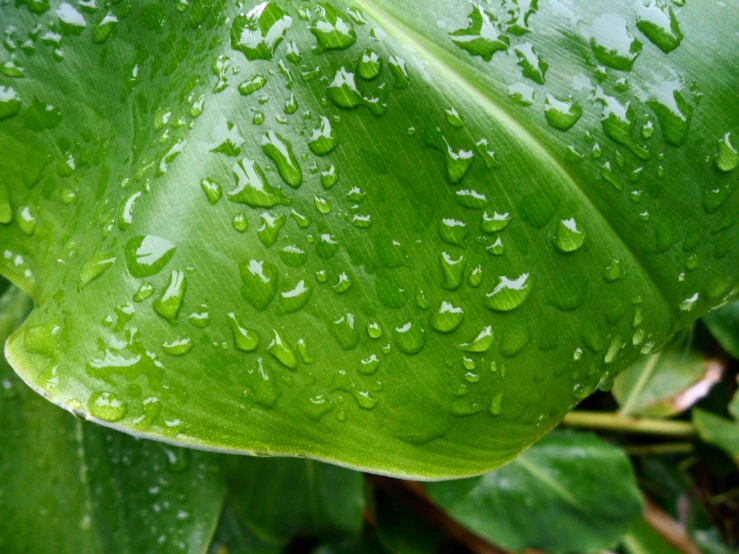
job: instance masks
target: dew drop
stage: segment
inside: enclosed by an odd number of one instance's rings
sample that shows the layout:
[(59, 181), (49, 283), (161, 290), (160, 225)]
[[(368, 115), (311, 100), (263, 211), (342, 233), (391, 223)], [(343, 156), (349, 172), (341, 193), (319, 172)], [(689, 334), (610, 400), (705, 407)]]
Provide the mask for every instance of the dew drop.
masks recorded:
[(173, 323), (176, 320), (183, 301), (186, 290), (187, 281), (185, 275), (182, 271), (173, 271), (170, 276), (170, 280), (168, 285), (161, 297), (154, 302), (153, 306), (155, 311), (162, 317)]
[(334, 321), (330, 328), (332, 334), (343, 350), (352, 350), (358, 346), (360, 339), (359, 335), (355, 329), (355, 319), (353, 314), (349, 313)]
[(485, 296), (484, 303), (487, 308), (496, 311), (505, 312), (513, 310), (521, 305), (529, 295), (533, 287), (533, 279), (529, 273), (525, 273), (514, 279), (503, 276), (498, 277), (498, 283), (492, 291)]
[(267, 261), (260, 261), (253, 259), (239, 264), (239, 270), (243, 285), (241, 289), (241, 293), (242, 297), (259, 311), (264, 311), (271, 302), (277, 292), (278, 270), (275, 265)]
[(739, 164), (739, 153), (732, 142), (732, 135), (729, 131), (718, 141), (718, 147), (714, 162), (716, 169), (722, 172), (729, 172), (734, 170)]
[(509, 47), (510, 41), (508, 37), (501, 33), (498, 22), (494, 15), (482, 9), (479, 5), (474, 5), (468, 17), (468, 26), (449, 33), (450, 39), (459, 47), (473, 56), (479, 56), (486, 61), (490, 61), (495, 52), (505, 50)]
[(226, 316), (228, 325), (231, 329), (234, 347), (238, 350), (245, 352), (253, 352), (258, 346), (259, 342), (259, 338), (256, 332), (248, 329), (243, 323), (239, 316), (232, 312)]
[(116, 422), (123, 418), (127, 409), (126, 402), (114, 393), (97, 391), (99, 392), (93, 392), (88, 401), (88, 409), (93, 417), (106, 422)]
[(279, 173), (283, 180), (289, 185), (294, 188), (298, 188), (302, 183), (302, 171), (298, 162), (293, 153), (292, 146), (289, 142), (273, 131), (270, 131), (262, 137), (261, 146), (263, 151), (276, 165)]
[(287, 30), (292, 25), (292, 18), (279, 8), (275, 2), (261, 2), (246, 14), (240, 14), (235, 17), (231, 29), (231, 45), (233, 49), (241, 51), (249, 61), (258, 60), (271, 60), (276, 48), (282, 40)]
[(570, 98), (566, 100), (561, 100), (548, 93), (546, 97), (544, 108), (545, 117), (549, 125), (554, 128), (561, 131), (567, 131), (575, 125), (582, 115), (583, 111), (579, 105)]
[(246, 204), (253, 208), (270, 208), (279, 204), (290, 205), (290, 200), (283, 195), (280, 189), (272, 187), (268, 182), (262, 170), (254, 161), (244, 158), (232, 165), (232, 172), (235, 178), (236, 187), (226, 195), (231, 202)]
[(162, 344), (162, 350), (169, 355), (178, 357), (186, 355), (188, 353), (193, 349), (194, 345), (191, 338), (187, 337), (177, 337), (177, 338)]
[(320, 3), (316, 8), (317, 16), (309, 28), (312, 34), (316, 37), (317, 43), (317, 51), (322, 52), (328, 50), (342, 50), (346, 49), (355, 43), (357, 38), (353, 25), (349, 20), (345, 19), (339, 11), (331, 5), (327, 3)]
[(129, 271), (133, 277), (140, 278), (152, 276), (160, 272), (168, 263), (174, 255), (176, 248), (173, 244), (166, 239), (152, 235), (132, 237), (127, 243), (125, 249), (126, 258)]
[(683, 35), (680, 29), (678, 21), (672, 9), (662, 1), (658, 0), (646, 4), (642, 2), (633, 3), (637, 13), (637, 19), (636, 26), (647, 38), (664, 52), (668, 53), (677, 48), (683, 39)]
[(423, 348), (426, 341), (425, 334), (425, 330), (422, 326), (420, 321), (415, 318), (397, 327), (393, 331), (394, 342), (400, 351), (408, 355), (413, 355), (419, 353)]
[(80, 291), (86, 287), (90, 282), (98, 278), (114, 264), (116, 260), (116, 256), (109, 252), (99, 252), (92, 257), (82, 268), (79, 273), (77, 283), (78, 291)]
[(329, 153), (337, 147), (338, 141), (334, 133), (330, 122), (328, 118), (324, 116), (321, 116), (320, 121), (320, 127), (313, 130), (312, 134), (308, 142), (308, 146), (313, 153), (318, 156), (323, 156)]
[(555, 245), (560, 252), (569, 253), (576, 251), (583, 245), (587, 235), (578, 225), (573, 217), (568, 219), (563, 219), (558, 222), (556, 234), (554, 238)]
[(482, 353), (488, 351), (493, 344), (494, 334), (492, 326), (486, 326), (473, 338), (466, 342), (459, 344), (458, 348), (464, 352), (477, 353)]
[(298, 362), (296, 351), (282, 338), (278, 331), (273, 329), (273, 339), (267, 347), (267, 351), (279, 362), (284, 366), (292, 370), (296, 369)]
[(461, 324), (464, 318), (464, 313), (462, 309), (446, 301), (442, 301), (438, 309), (433, 312), (430, 318), (430, 324), (431, 328), (440, 333), (450, 333), (456, 330)]
[(378, 54), (370, 48), (366, 48), (362, 53), (357, 65), (357, 72), (362, 79), (371, 80), (378, 76), (382, 67), (382, 60)]

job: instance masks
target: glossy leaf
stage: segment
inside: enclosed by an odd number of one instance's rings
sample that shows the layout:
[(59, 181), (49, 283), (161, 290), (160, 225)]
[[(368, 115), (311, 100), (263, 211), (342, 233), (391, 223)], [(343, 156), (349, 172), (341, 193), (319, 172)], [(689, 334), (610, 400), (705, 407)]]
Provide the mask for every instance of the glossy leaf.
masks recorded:
[(623, 451), (590, 434), (554, 431), (507, 466), (480, 477), (427, 484), (426, 489), (432, 499), (452, 517), (471, 531), (506, 549), (540, 548), (553, 553), (598, 551), (613, 547), (626, 532), (631, 522), (641, 514), (642, 501), (630, 463)]
[(707, 394), (714, 385), (720, 381), (723, 373), (724, 365), (720, 360), (710, 357), (691, 346), (689, 334), (672, 342), (658, 353), (647, 356), (620, 374), (614, 381), (613, 394), (620, 406), (619, 414), (627, 416), (669, 417), (686, 411)]
[(692, 420), (701, 439), (725, 451), (739, 466), (739, 420), (734, 420), (719, 416), (701, 409), (694, 409), (692, 412)]
[[(465, 1), (339, 0), (301, 5), (285, 2), (102, 3), (83, 7), (51, 0), (2, 4), (0, 16), (10, 34), (3, 43), (0, 83), (0, 271), (31, 294), (37, 308), (7, 346), (12, 365), (25, 381), (63, 407), (77, 409), (96, 421), (139, 435), (215, 450), (301, 455), (379, 472), (433, 479), (478, 474), (502, 465), (553, 427), (579, 400), (734, 292), (739, 269), (735, 154), (739, 138), (735, 22), (718, 3), (644, 6), (630, 2), (516, 3), (476, 6)], [(120, 400), (118, 410), (101, 409), (99, 398)]]
[(703, 321), (706, 325), (711, 333), (726, 351), (735, 359), (739, 359), (739, 302), (731, 302), (731, 303), (711, 311), (703, 317)]
[(296, 535), (307, 535), (328, 538), (360, 534), (364, 504), (363, 480), (360, 473), (310, 460), (285, 458), (233, 458), (228, 461), (229, 498), (232, 508), (252, 534), (264, 543), (277, 545), (285, 543)]
[[(220, 470), (212, 455), (133, 438), (80, 420), (50, 404), (25, 386), (14, 374), (4, 359), (0, 358), (0, 512), (0, 551), (5, 553), (52, 552), (60, 554), (99, 553), (200, 553), (206, 550), (220, 513), (224, 492), (224, 485)], [(28, 298), (11, 288), (0, 300), (0, 342), (29, 310)]]

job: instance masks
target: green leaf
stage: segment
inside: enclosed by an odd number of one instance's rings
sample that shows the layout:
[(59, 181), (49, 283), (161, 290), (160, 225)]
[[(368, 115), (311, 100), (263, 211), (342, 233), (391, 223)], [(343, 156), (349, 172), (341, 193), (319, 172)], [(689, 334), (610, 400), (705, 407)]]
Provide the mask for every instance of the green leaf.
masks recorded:
[(659, 352), (643, 358), (620, 374), (614, 381), (613, 394), (620, 406), (619, 413), (623, 416), (670, 417), (686, 411), (707, 394), (713, 386), (721, 380), (724, 364), (720, 361), (710, 357), (691, 346), (691, 333), (687, 333), (673, 341)]
[[(54, 406), (27, 388), (0, 356), (0, 500), (3, 515), (0, 519), (0, 551), (10, 553), (39, 552), (100, 554), (104, 553), (181, 552), (190, 554), (205, 552), (219, 516), (224, 493), (224, 485), (219, 466), (211, 455), (130, 437), (77, 419)], [(0, 298), (0, 344), (23, 318), (29, 307), (28, 298), (11, 288)]]
[(427, 484), (425, 488), (431, 498), (451, 516), (471, 531), (508, 550), (521, 550), (525, 548), (540, 548), (553, 553), (598, 551), (613, 547), (626, 532), (631, 522), (641, 514), (642, 500), (629, 460), (622, 451), (591, 434), (554, 431), (502, 469), (475, 478)]
[(712, 310), (703, 317), (703, 321), (711, 333), (725, 350), (735, 359), (739, 359), (739, 302), (733, 302), (714, 310)]
[(692, 420), (701, 439), (725, 451), (739, 466), (739, 421), (726, 418), (716, 415), (701, 409), (696, 408), (692, 412)]
[(331, 0), (302, 7), (282, 0), (237, 4), (218, 1), (81, 6), (53, 1), (1, 5), (0, 18), (12, 31), (0, 51), (0, 155), (0, 271), (32, 295), (37, 308), (6, 348), (12, 365), (33, 388), (100, 423), (142, 436), (206, 449), (309, 457), (378, 472), (432, 479), (476, 475), (503, 465), (548, 431), (581, 399), (734, 292), (739, 271), (735, 150), (739, 142), (735, 23), (717, 3), (642, 7), (631, 2), (517, 3), (481, 7), (441, 0)]
[(383, 554), (385, 551), (374, 537), (370, 536), (363, 536), (358, 538), (350, 538), (326, 543), (313, 550), (313, 554)]
[(225, 504), (217, 527), (207, 554), (281, 554), (285, 549), (285, 545), (262, 541), (244, 525), (232, 507), (228, 499)]
[(624, 536), (623, 545), (626, 551), (630, 554), (678, 554), (680, 551), (675, 548), (670, 544), (652, 527), (642, 518), (636, 520), (630, 525), (628, 533)]
[(361, 531), (364, 500), (363, 480), (360, 473), (310, 460), (285, 458), (230, 458), (228, 462), (229, 498), (233, 509), (253, 535), (265, 543), (278, 544), (285, 543), (296, 535), (309, 535), (327, 538), (356, 535)]

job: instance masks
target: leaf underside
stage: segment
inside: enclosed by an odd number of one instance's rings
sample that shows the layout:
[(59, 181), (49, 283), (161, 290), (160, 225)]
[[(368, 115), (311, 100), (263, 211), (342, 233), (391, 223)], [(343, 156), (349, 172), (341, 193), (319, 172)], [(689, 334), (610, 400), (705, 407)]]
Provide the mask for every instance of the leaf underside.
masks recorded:
[(693, 320), (736, 294), (739, 101), (735, 5), (614, 2), (538, 3), (513, 1), (477, 6), (466, 2), (369, 0), (295, 5), (285, 2), (102, 3), (96, 6), (28, 0), (0, 5), (0, 20), (9, 23), (0, 72), (0, 271), (32, 296), (36, 309), (6, 345), (7, 358), (24, 381), (57, 404), (86, 418), (133, 434), (211, 450), (305, 456), (377, 472), (431, 479), (479, 474), (504, 464), (549, 430), (580, 400)]

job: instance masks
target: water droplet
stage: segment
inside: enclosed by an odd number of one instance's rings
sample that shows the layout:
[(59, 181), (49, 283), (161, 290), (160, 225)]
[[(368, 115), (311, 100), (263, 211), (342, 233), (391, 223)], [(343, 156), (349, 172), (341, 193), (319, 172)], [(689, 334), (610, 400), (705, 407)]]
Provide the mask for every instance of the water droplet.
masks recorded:
[(177, 338), (162, 344), (162, 349), (166, 354), (179, 357), (187, 354), (193, 349), (194, 345), (192, 341), (189, 337), (177, 337)]
[(633, 37), (628, 31), (626, 22), (622, 16), (615, 14), (604, 14), (595, 19), (592, 29), (591, 47), (596, 58), (601, 63), (616, 70), (630, 71), (635, 61), (641, 53), (642, 43)]
[(345, 292), (350, 289), (353, 283), (352, 279), (350, 277), (345, 271), (339, 274), (337, 281), (332, 287), (335, 292), (340, 294)]
[(291, 144), (273, 131), (270, 131), (262, 137), (261, 145), (263, 152), (276, 164), (279, 174), (285, 182), (294, 188), (298, 188), (302, 183), (302, 171), (298, 162), (293, 153)]
[(415, 318), (397, 327), (393, 331), (393, 335), (394, 341), (398, 348), (402, 352), (409, 355), (414, 355), (421, 351), (425, 344), (425, 330), (422, 326), (420, 321)]
[(88, 284), (92, 281), (100, 277), (105, 271), (111, 267), (116, 260), (116, 258), (111, 252), (99, 252), (92, 257), (82, 268), (79, 273), (77, 284), (79, 292)]
[(268, 82), (267, 78), (259, 74), (255, 74), (250, 78), (244, 81), (238, 85), (238, 92), (243, 96), (247, 96), (258, 90), (264, 87)]
[(380, 365), (380, 361), (376, 355), (372, 354), (367, 358), (360, 361), (360, 365), (358, 369), (359, 373), (366, 375), (370, 375), (376, 372)]
[(317, 16), (309, 28), (311, 32), (317, 39), (317, 51), (322, 52), (328, 50), (343, 50), (353, 45), (356, 41), (356, 35), (352, 22), (343, 18), (341, 13), (328, 3), (320, 3), (316, 8)]
[(202, 189), (205, 193), (208, 201), (211, 205), (215, 205), (220, 199), (222, 195), (222, 188), (220, 184), (215, 181), (207, 177), (202, 179), (200, 185)]
[(327, 95), (336, 106), (346, 109), (354, 109), (362, 103), (362, 97), (357, 88), (355, 83), (354, 74), (342, 67), (336, 72), (333, 80), (327, 89)]
[(292, 313), (298, 311), (304, 307), (308, 301), (312, 292), (311, 286), (304, 280), (300, 280), (294, 287), (288, 290), (281, 292), (278, 298), (279, 304), (279, 309), (280, 313)]
[(262, 311), (266, 309), (276, 294), (277, 290), (277, 284), (279, 271), (275, 265), (269, 262), (252, 259), (247, 262), (243, 262), (239, 264), (239, 270), (243, 285), (241, 289), (241, 294), (243, 298), (258, 310)]
[(243, 323), (239, 316), (232, 312), (227, 315), (227, 322), (231, 329), (233, 339), (234, 347), (238, 350), (245, 352), (250, 352), (255, 350), (258, 346), (259, 342), (259, 338), (256, 332), (249, 330)]
[(359, 335), (355, 329), (355, 320), (353, 314), (349, 313), (334, 321), (330, 329), (332, 334), (339, 344), (344, 350), (351, 350), (356, 348), (359, 343), (360, 339)]
[(234, 229), (238, 232), (242, 233), (246, 231), (248, 227), (248, 221), (246, 215), (242, 213), (238, 213), (240, 214), (236, 214), (232, 220), (232, 225)]
[(117, 17), (110, 12), (108, 12), (101, 20), (98, 24), (93, 27), (92, 32), (92, 42), (95, 44), (101, 44), (105, 42), (111, 34), (117, 25), (118, 21)]
[(455, 199), (458, 204), (466, 208), (471, 209), (482, 210), (487, 204), (487, 198), (484, 194), (472, 189), (460, 189), (455, 192)]
[(339, 249), (339, 244), (331, 234), (324, 233), (320, 235), (315, 250), (318, 257), (325, 260), (332, 258)]
[(279, 331), (273, 329), (273, 336), (272, 340), (266, 349), (276, 360), (289, 369), (296, 369), (298, 362), (297, 355), (293, 348), (286, 342), (278, 332)]
[(603, 270), (603, 278), (608, 282), (613, 282), (617, 280), (624, 279), (626, 275), (624, 270), (620, 259), (614, 258), (609, 263)]
[(510, 42), (509, 38), (500, 31), (499, 25), (495, 16), (484, 10), (476, 4), (468, 16), (468, 28), (461, 28), (448, 34), (452, 41), (459, 47), (473, 56), (478, 56), (489, 62), (495, 52), (508, 49)]
[(11, 223), (14, 217), (13, 210), (10, 198), (10, 194), (7, 185), (0, 180), (0, 224), (7, 224)]
[(182, 271), (172, 271), (168, 285), (161, 297), (154, 302), (153, 306), (156, 312), (162, 317), (172, 322), (176, 320), (185, 295), (187, 281), (185, 275)]
[(410, 79), (405, 60), (397, 55), (393, 55), (389, 57), (388, 62), (389, 67), (394, 77), (394, 83), (396, 88), (400, 89), (409, 87)]
[(583, 245), (587, 235), (578, 225), (574, 218), (559, 220), (556, 233), (554, 240), (555, 245), (560, 252), (567, 253), (573, 252), (577, 250)]
[(281, 393), (273, 370), (261, 357), (257, 359), (256, 367), (247, 373), (246, 378), (248, 385), (248, 390), (251, 400), (265, 408), (273, 408)]
[(515, 47), (514, 50), (518, 58), (518, 64), (522, 69), (522, 75), (541, 85), (545, 84), (545, 74), (549, 66), (538, 54), (531, 43), (524, 43)]
[(151, 235), (131, 237), (126, 245), (125, 252), (129, 271), (133, 277), (140, 278), (151, 276), (160, 272), (168, 263), (174, 255), (176, 248), (171, 242), (161, 237)]
[(664, 52), (668, 53), (677, 48), (680, 44), (683, 38), (678, 22), (671, 7), (660, 0), (646, 4), (639, 2), (633, 3), (637, 13), (637, 19), (636, 26), (647, 38)]
[(495, 157), (495, 152), (489, 149), (489, 144), (487, 139), (484, 138), (479, 140), (476, 144), (476, 149), (488, 169), (493, 169), (501, 166), (501, 162)]
[(651, 155), (648, 149), (638, 143), (632, 136), (632, 131), (635, 125), (635, 115), (630, 103), (622, 104), (614, 97), (603, 94), (599, 88), (596, 92), (596, 99), (602, 104), (603, 108), (601, 124), (605, 134), (610, 138), (619, 144), (626, 146), (641, 160), (645, 160), (650, 159)]
[(514, 83), (508, 86), (508, 97), (517, 104), (524, 107), (530, 106), (534, 101), (534, 88), (524, 83)]
[(115, 393), (103, 392), (93, 392), (88, 401), (88, 409), (93, 417), (106, 422), (116, 422), (123, 418), (127, 410), (126, 402)]
[(494, 242), (486, 247), (486, 251), (490, 254), (497, 256), (501, 256), (505, 253), (505, 249), (504, 245), (500, 236), (497, 236)]
[(461, 116), (454, 107), (450, 107), (445, 110), (445, 116), (447, 121), (452, 127), (456, 128), (460, 128), (464, 126), (465, 122)]
[(220, 92), (226, 89), (229, 83), (228, 78), (228, 74), (231, 68), (231, 61), (226, 55), (220, 55), (213, 61), (212, 68), (213, 73), (218, 79), (214, 87), (213, 92), (216, 93)]
[(272, 1), (260, 3), (249, 11), (246, 15), (240, 14), (235, 17), (231, 30), (231, 45), (233, 49), (241, 51), (250, 61), (259, 59), (270, 60), (276, 48), (282, 40), (287, 30), (292, 23), (292, 18)]
[(446, 252), (442, 252), (441, 257), (441, 264), (443, 277), (442, 288), (449, 290), (456, 290), (462, 285), (464, 277), (464, 272), (466, 265), (466, 259), (462, 254), (456, 259), (452, 257), (452, 255)]
[(650, 97), (647, 104), (657, 115), (665, 142), (673, 146), (681, 146), (685, 141), (688, 135), (692, 118), (693, 106), (688, 103), (682, 91), (683, 83), (677, 78), (663, 80), (649, 89)]
[(476, 353), (482, 353), (488, 351), (491, 346), (492, 346), (494, 338), (494, 334), (492, 326), (485, 326), (473, 339), (458, 345), (459, 349), (465, 352)]
[(29, 206), (23, 206), (18, 209), (17, 218), (18, 224), (22, 232), (30, 237), (35, 233), (36, 227), (36, 217)]
[(232, 170), (236, 184), (235, 188), (226, 195), (231, 202), (246, 204), (253, 208), (270, 208), (279, 204), (290, 205), (290, 200), (283, 195), (280, 189), (272, 187), (268, 182), (262, 170), (254, 161), (244, 158), (232, 165)]
[(357, 72), (362, 79), (371, 80), (378, 76), (382, 67), (382, 60), (379, 55), (370, 48), (366, 48), (362, 53), (357, 65)]
[(367, 326), (367, 332), (369, 337), (373, 339), (379, 339), (382, 335), (382, 328), (378, 322), (369, 322)]
[(469, 233), (469, 230), (464, 222), (450, 218), (445, 218), (441, 220), (439, 227), (439, 233), (442, 240), (447, 243), (453, 245), (461, 245)]
[(456, 330), (461, 324), (464, 318), (464, 313), (462, 309), (446, 301), (442, 301), (438, 309), (433, 312), (430, 318), (430, 324), (433, 329), (440, 333), (450, 333)]
[(735, 169), (739, 164), (739, 153), (732, 142), (732, 133), (728, 132), (718, 141), (718, 147), (714, 162), (716, 168), (720, 171), (725, 172), (729, 172)]
[(481, 229), (486, 233), (495, 233), (501, 231), (507, 227), (511, 221), (511, 217), (508, 212), (501, 214), (496, 211), (491, 216), (486, 210), (482, 215)]
[(505, 312), (513, 310), (521, 305), (529, 295), (533, 287), (533, 279), (529, 273), (525, 273), (514, 279), (510, 279), (504, 276), (499, 276), (498, 283), (494, 289), (484, 297), (484, 303), (487, 308), (496, 311)]
[(203, 329), (208, 327), (210, 323), (210, 315), (208, 311), (207, 305), (202, 304), (199, 311), (194, 312), (189, 315), (188, 318), (189, 323), (195, 327)]
[(502, 407), (502, 403), (504, 396), (504, 391), (497, 391), (493, 396), (491, 400), (489, 411), (490, 411), (491, 415), (496, 416), (500, 415), (503, 411)]
[(309, 148), (315, 155), (320, 156), (326, 155), (336, 148), (338, 141), (334, 133), (330, 122), (328, 118), (324, 116), (321, 116), (320, 121), (320, 127), (314, 130), (308, 142)]
[(561, 100), (547, 93), (544, 109), (545, 117), (549, 125), (554, 128), (563, 131), (567, 131), (575, 125), (582, 115), (583, 111), (579, 104), (573, 101), (571, 97), (566, 100)]
[(507, 358), (511, 358), (519, 354), (529, 342), (531, 337), (528, 325), (525, 321), (514, 320), (505, 327), (500, 341), (499, 350), (501, 355)]
[(319, 212), (325, 215), (330, 213), (332, 210), (332, 206), (328, 199), (318, 196), (314, 196), (314, 204)]
[(133, 297), (134, 302), (141, 302), (149, 298), (154, 293), (154, 288), (152, 284), (147, 282), (143, 282)]

